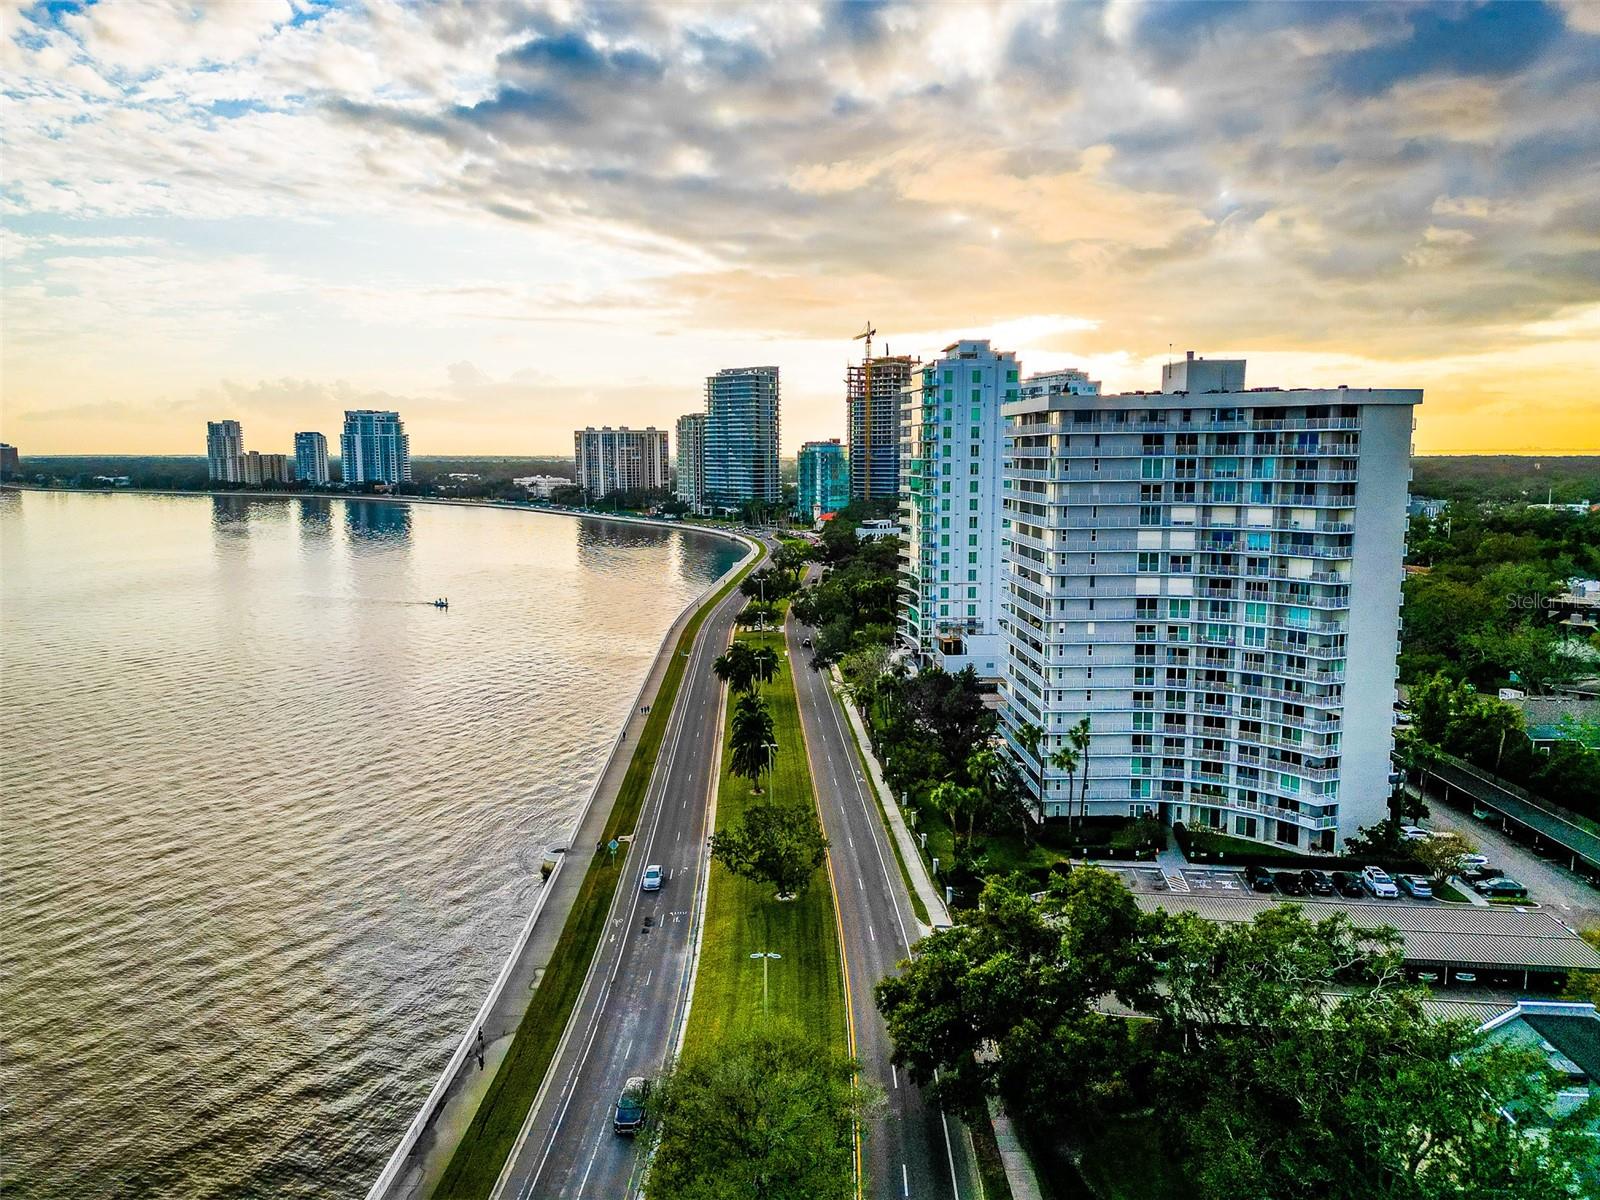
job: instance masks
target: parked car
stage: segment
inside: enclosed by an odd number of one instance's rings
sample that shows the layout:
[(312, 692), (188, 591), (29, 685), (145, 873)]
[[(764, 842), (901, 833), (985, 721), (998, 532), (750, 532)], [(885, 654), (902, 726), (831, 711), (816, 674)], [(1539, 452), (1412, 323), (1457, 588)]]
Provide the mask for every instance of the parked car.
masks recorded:
[(641, 891), (657, 891), (661, 889), (663, 878), (663, 871), (661, 866), (652, 864), (646, 867), (641, 878)]
[(1264, 868), (1258, 865), (1253, 865), (1246, 868), (1245, 875), (1247, 882), (1254, 891), (1268, 893), (1275, 891), (1272, 874)]
[(615, 1106), (613, 1125), (615, 1134), (634, 1136), (645, 1123), (647, 1101), (650, 1090), (650, 1081), (642, 1076), (633, 1076), (627, 1080)]
[(1337, 871), (1332, 874), (1332, 880), (1334, 887), (1340, 896), (1347, 898), (1358, 899), (1364, 897), (1365, 891), (1360, 876), (1354, 873), (1345, 871)]
[(1428, 830), (1412, 825), (1401, 825), (1400, 830), (1401, 840), (1412, 841), (1424, 841), (1429, 839), (1433, 836)]
[(1430, 899), (1434, 897), (1430, 882), (1425, 876), (1413, 874), (1398, 875), (1398, 883), (1405, 892), (1415, 898), (1422, 899)]
[(1473, 853), (1461, 855), (1457, 860), (1457, 870), (1461, 871), (1488, 866), (1489, 861), (1485, 855)]
[(1503, 876), (1503, 871), (1499, 868), (1485, 864), (1486, 865), (1467, 868), (1459, 872), (1461, 878), (1471, 884), (1475, 885), (1480, 882)]
[(1297, 874), (1289, 871), (1281, 871), (1274, 874), (1272, 879), (1279, 892), (1287, 896), (1302, 896), (1306, 894), (1306, 890)]
[(1398, 898), (1399, 891), (1389, 874), (1376, 866), (1366, 866), (1361, 875), (1364, 887), (1374, 898)]
[(1300, 874), (1301, 883), (1310, 894), (1316, 896), (1331, 896), (1335, 894), (1335, 886), (1326, 873), (1320, 870), (1310, 869), (1305, 869)]
[(1499, 876), (1474, 883), (1474, 887), (1482, 896), (1523, 899), (1528, 896), (1528, 889), (1515, 880), (1507, 877)]

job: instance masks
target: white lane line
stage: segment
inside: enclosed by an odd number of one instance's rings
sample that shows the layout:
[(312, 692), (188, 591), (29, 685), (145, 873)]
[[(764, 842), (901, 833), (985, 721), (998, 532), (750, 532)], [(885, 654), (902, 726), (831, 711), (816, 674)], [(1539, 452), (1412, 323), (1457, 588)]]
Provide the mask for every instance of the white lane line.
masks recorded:
[(910, 1197), (909, 1186), (908, 1171), (906, 1163), (902, 1161), (902, 1171), (903, 1197)]
[(898, 1073), (895, 1066), (891, 1061), (891, 1071), (892, 1085), (895, 1089), (899, 1089), (898, 1077)]
[(874, 942), (876, 941), (875, 929), (870, 924), (868, 927), (869, 938)]
[(604, 1143), (604, 1137), (596, 1144), (595, 1149), (584, 1172), (577, 1191), (580, 1196), (584, 1194), (586, 1184), (598, 1154), (599, 1150)]

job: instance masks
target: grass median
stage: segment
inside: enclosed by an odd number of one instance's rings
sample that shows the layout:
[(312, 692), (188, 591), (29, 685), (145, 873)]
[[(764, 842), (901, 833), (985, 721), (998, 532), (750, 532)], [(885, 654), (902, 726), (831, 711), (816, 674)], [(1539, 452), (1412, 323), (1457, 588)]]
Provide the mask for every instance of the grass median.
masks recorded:
[[(833, 900), (826, 876), (820, 873), (798, 901), (776, 901), (773, 886), (742, 880), (716, 864), (712, 865), (701, 951), (685, 1045), (685, 1056), (713, 1049), (726, 1037), (761, 1022), (764, 1012), (791, 1020), (817, 1039), (844, 1049), (848, 1044), (844, 986)], [(816, 804), (793, 682), (791, 660), (781, 656), (778, 676), (760, 688), (773, 719), (777, 751), (761, 797), (753, 795), (749, 782), (730, 773), (727, 749), (732, 709), (725, 717), (723, 767), (719, 785), (716, 825), (719, 830), (739, 821), (753, 803)], [(782, 632), (744, 632), (738, 638), (754, 646), (769, 646), (784, 656), (785, 646)], [(767, 961), (765, 1006), (763, 998), (763, 961), (749, 958), (755, 952), (776, 952), (783, 958)]]
[[(602, 850), (592, 854), (578, 895), (508, 1051), (432, 1195), (440, 1200), (475, 1200), (488, 1196), (508, 1158), (550, 1064), (598, 946), (617, 884), (627, 870), (628, 845), (614, 859)], [(611, 811), (602, 842), (632, 831), (639, 817), (691, 651), (706, 616), (766, 555), (760, 546), (738, 574), (699, 607), (681, 633)], [(579, 860), (581, 851), (575, 846), (568, 855)]]

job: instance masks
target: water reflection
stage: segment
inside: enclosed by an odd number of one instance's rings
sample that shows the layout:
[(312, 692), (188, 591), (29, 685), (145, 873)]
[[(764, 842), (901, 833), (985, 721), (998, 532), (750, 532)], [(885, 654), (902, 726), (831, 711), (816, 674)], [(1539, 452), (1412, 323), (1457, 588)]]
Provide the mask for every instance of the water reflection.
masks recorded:
[(345, 502), (347, 529), (351, 540), (376, 545), (390, 544), (397, 548), (405, 546), (409, 541), (412, 529), (412, 505), (391, 502), (350, 500)]
[(247, 497), (219, 494), (211, 496), (212, 510), (212, 528), (216, 533), (234, 536), (247, 535), (252, 503)]
[(332, 501), (324, 498), (304, 498), (299, 503), (299, 529), (302, 537), (319, 540), (325, 539), (332, 533)]

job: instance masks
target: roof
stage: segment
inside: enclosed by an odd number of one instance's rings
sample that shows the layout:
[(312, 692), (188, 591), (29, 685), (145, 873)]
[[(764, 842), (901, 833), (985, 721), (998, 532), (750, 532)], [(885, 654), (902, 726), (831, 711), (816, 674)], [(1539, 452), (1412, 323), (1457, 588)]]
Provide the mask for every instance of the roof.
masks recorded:
[(1580, 1068), (1590, 1080), (1600, 1080), (1600, 1017), (1590, 1005), (1588, 1013), (1523, 1012), (1522, 1019), (1547, 1042)]
[(1594, 865), (1600, 866), (1600, 825), (1579, 815), (1548, 807), (1529, 794), (1503, 781), (1490, 778), (1463, 761), (1436, 751), (1427, 768), (1429, 774), (1468, 794), (1476, 805), (1496, 810)]
[[(1350, 903), (1311, 900), (1298, 902), (1308, 918), (1318, 921), (1341, 911), (1359, 928), (1375, 930), (1387, 926), (1400, 933), (1407, 962), (1559, 971), (1574, 970), (1600, 971), (1600, 954), (1560, 920), (1545, 911), (1475, 906)], [(1252, 897), (1138, 893), (1133, 897), (1142, 910), (1189, 911), (1208, 920), (1226, 923), (1246, 923), (1277, 901)]]

